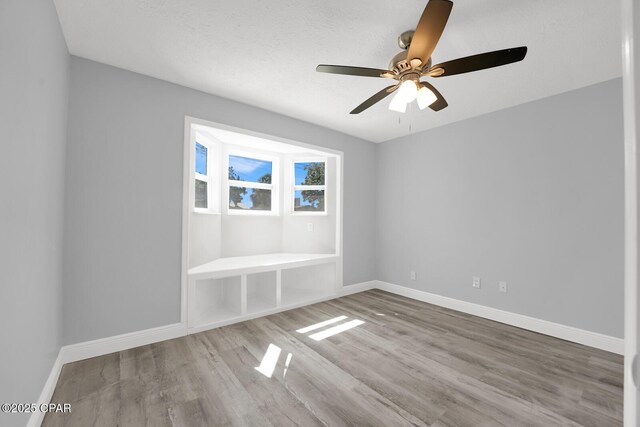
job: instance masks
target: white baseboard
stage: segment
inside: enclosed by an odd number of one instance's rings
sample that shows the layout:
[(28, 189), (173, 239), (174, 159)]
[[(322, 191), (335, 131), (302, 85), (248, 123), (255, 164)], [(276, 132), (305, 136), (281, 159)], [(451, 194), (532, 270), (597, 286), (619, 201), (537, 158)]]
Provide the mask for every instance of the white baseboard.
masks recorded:
[(339, 292), (339, 296), (343, 296), (368, 290), (373, 289), (378, 287), (379, 281), (375, 280), (370, 281), (358, 283), (356, 284), (343, 286)]
[(158, 342), (187, 335), (187, 328), (185, 323), (178, 323), (169, 325), (148, 329), (95, 340), (64, 346), (60, 350), (61, 359), (63, 364), (77, 361), (112, 353)]
[(544, 320), (523, 315), (464, 301), (381, 281), (376, 281), (376, 288), (413, 299), (429, 303), (506, 324), (592, 347), (618, 354), (624, 354), (624, 340), (622, 339)]
[[(62, 368), (63, 364), (60, 352), (59, 352), (46, 381), (43, 389), (37, 401), (38, 405), (50, 403), (54, 391)], [(27, 423), (27, 427), (39, 427), (44, 419), (45, 412), (37, 411), (33, 411)]]

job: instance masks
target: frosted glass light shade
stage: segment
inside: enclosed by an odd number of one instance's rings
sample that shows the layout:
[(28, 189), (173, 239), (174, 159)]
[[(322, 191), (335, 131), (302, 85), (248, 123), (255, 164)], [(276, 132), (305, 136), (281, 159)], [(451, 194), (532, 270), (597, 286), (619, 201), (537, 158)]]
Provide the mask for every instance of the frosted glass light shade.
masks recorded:
[(403, 113), (406, 111), (407, 103), (401, 98), (399, 93), (396, 93), (392, 99), (389, 105), (390, 110), (398, 112)]
[(414, 81), (409, 80), (405, 80), (400, 86), (398, 90), (397, 96), (401, 98), (405, 103), (405, 104), (411, 102), (415, 100), (417, 95), (418, 89)]
[(437, 100), (437, 96), (428, 88), (423, 85), (417, 93), (417, 101), (418, 105), (421, 110), (426, 108), (432, 104)]

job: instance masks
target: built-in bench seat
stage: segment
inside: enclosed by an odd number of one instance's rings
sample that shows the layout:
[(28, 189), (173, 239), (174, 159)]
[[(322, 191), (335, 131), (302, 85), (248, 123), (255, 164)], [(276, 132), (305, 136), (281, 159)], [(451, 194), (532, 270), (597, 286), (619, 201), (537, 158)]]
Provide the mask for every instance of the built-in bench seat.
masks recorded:
[(248, 256), (222, 258), (188, 269), (187, 310), (187, 322), (190, 329), (204, 330), (295, 307), (331, 297), (337, 293), (336, 267), (329, 272), (321, 270), (302, 275), (293, 275), (283, 288), (283, 271), (327, 264), (336, 264), (340, 257), (334, 254), (274, 253)]

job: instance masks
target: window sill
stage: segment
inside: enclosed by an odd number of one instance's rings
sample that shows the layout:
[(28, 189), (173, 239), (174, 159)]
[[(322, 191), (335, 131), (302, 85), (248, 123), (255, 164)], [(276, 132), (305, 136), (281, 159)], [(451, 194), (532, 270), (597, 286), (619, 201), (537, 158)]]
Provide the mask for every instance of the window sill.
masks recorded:
[(194, 210), (196, 209), (192, 210), (192, 213), (196, 214), (207, 215), (221, 215), (221, 212), (208, 211), (202, 210)]
[(299, 212), (295, 211), (289, 214), (292, 216), (328, 216), (328, 213), (326, 212), (307, 212), (303, 211)]

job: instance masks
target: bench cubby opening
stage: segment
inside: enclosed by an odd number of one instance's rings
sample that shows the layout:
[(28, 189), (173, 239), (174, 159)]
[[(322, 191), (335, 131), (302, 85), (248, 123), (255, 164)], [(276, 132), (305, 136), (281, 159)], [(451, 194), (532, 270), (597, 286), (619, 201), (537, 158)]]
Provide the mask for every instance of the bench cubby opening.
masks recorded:
[(247, 314), (257, 313), (277, 308), (278, 306), (277, 283), (277, 271), (271, 271), (260, 273), (247, 275)]
[(295, 305), (304, 302), (322, 298), (335, 293), (336, 279), (336, 267), (335, 263), (322, 264), (288, 269), (282, 271), (281, 297), (283, 306)]
[(237, 317), (242, 314), (241, 309), (242, 300), (241, 293), (241, 280), (240, 276), (226, 278), (197, 280), (195, 287), (195, 317), (196, 323), (201, 324), (217, 322), (223, 321)]

